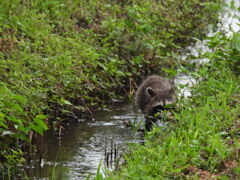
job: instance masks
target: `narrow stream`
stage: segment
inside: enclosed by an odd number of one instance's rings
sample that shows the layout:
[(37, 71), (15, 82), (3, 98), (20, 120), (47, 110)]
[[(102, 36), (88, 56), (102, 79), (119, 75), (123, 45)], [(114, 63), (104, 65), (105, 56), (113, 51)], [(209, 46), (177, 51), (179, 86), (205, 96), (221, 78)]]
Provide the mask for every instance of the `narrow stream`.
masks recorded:
[[(35, 160), (27, 167), (25, 169), (26, 174), (30, 179), (43, 180), (48, 180), (53, 172), (55, 179), (64, 180), (74, 180), (85, 179), (89, 174), (95, 174), (100, 161), (104, 161), (106, 146), (108, 151), (110, 151), (112, 145), (113, 146), (120, 151), (128, 143), (138, 143), (142, 141), (142, 133), (138, 132), (133, 133), (132, 130), (124, 125), (124, 121), (132, 121), (137, 120), (138, 122), (145, 119), (140, 115), (136, 115), (133, 105), (122, 102), (116, 102), (107, 109), (95, 112), (94, 115), (95, 120), (91, 121), (79, 120), (79, 122), (71, 123), (61, 140), (53, 132), (49, 132), (45, 135), (44, 139), (42, 159), (41, 161)], [(238, 25), (240, 16), (239, 11), (226, 8), (227, 13), (219, 16), (221, 21), (218, 29), (223, 30), (230, 35), (232, 30), (237, 31), (240, 29)], [(206, 45), (206, 41), (199, 41), (194, 45), (186, 48), (188, 52), (182, 55), (182, 58), (186, 58), (190, 55), (198, 56), (200, 51), (209, 51)], [(189, 75), (179, 72), (178, 76), (174, 79), (177, 85), (184, 85), (193, 86), (197, 81)], [(181, 93), (186, 97), (190, 96), (191, 94), (190, 90), (186, 87), (181, 90)], [(240, 0), (235, 0), (235, 7), (240, 7)], [(200, 59), (197, 63), (201, 63), (208, 60)], [(213, 34), (213, 32), (209, 32), (209, 36)], [(230, 4), (230, 0), (225, 1)]]
[(133, 132), (131, 128), (127, 128), (124, 124), (124, 121), (131, 121), (137, 118), (139, 121), (144, 118), (140, 115), (137, 117), (132, 105), (128, 104), (125, 102), (116, 102), (107, 109), (94, 112), (94, 121), (87, 121), (83, 120), (78, 122), (71, 123), (60, 140), (54, 132), (49, 132), (45, 135), (44, 139), (42, 159), (41, 162), (38, 160), (34, 160), (25, 170), (30, 179), (39, 179), (43, 180), (48, 179), (54, 172), (54, 178), (60, 180), (77, 180), (86, 178), (90, 173), (95, 174), (100, 161), (104, 161), (105, 153), (105, 147), (107, 147), (107, 153), (111, 152), (111, 145), (118, 151), (128, 143), (132, 143), (141, 142), (141, 132)]

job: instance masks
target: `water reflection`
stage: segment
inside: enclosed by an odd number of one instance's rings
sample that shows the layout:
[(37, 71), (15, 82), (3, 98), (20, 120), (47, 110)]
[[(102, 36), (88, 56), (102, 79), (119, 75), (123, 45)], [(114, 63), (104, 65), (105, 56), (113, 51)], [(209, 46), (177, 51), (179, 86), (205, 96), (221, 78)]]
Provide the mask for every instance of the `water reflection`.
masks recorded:
[[(240, 1), (238, 0), (226, 0), (227, 7), (225, 9), (225, 13), (224, 13), (220, 16), (221, 20), (221, 23), (219, 25), (219, 29), (223, 31), (229, 36), (233, 33), (231, 32), (238, 32), (240, 29), (239, 22), (240, 24)], [(234, 7), (231, 7), (231, 3), (233, 6)], [(233, 2), (235, 3), (232, 4), (232, 2)]]
[[(87, 122), (75, 122), (70, 125), (60, 141), (53, 132), (48, 132), (44, 139), (43, 150), (43, 159), (41, 163), (36, 161), (26, 170), (30, 179), (48, 179), (54, 170), (56, 180), (57, 179), (69, 179), (73, 180), (87, 177), (89, 173), (95, 174), (100, 160), (103, 160), (105, 151), (105, 146), (106, 142), (109, 150), (110, 148), (112, 139), (115, 146), (121, 147), (125, 144), (131, 142), (140, 142), (142, 138), (140, 132), (133, 133), (131, 129), (124, 126), (123, 122), (127, 120), (133, 121), (136, 117), (136, 113), (134, 113), (133, 106), (119, 103), (110, 107), (111, 110), (104, 110), (95, 112), (94, 115), (95, 121)], [(139, 114), (138, 121), (144, 120)]]
[[(232, 35), (233, 32), (238, 32), (240, 29), (240, 1), (238, 0), (226, 0), (226, 5), (224, 9), (224, 12), (219, 13), (219, 21), (218, 28), (215, 32), (210, 28), (208, 33), (207, 36), (214, 36), (215, 34), (219, 32), (223, 32), (228, 36)], [(196, 68), (194, 70), (196, 71), (200, 64), (209, 63), (209, 59), (205, 58), (196, 58), (198, 57), (202, 54), (208, 52), (212, 52), (212, 51), (208, 46), (207, 44), (208, 40), (204, 40), (200, 41), (201, 40), (196, 39), (196, 43), (184, 49), (181, 58), (183, 60), (189, 60), (189, 64), (194, 63), (196, 64)], [(191, 87), (198, 82), (197, 81), (194, 77), (191, 76), (191, 72), (187, 73), (182, 73), (180, 69), (179, 72), (177, 76), (176, 76), (174, 80), (177, 86), (181, 86), (184, 88), (180, 88), (180, 96), (187, 97), (191, 96), (191, 92), (190, 87)], [(229, 7), (231, 6), (231, 1), (233, 6), (234, 7)], [(195, 57), (194, 59), (191, 57)]]

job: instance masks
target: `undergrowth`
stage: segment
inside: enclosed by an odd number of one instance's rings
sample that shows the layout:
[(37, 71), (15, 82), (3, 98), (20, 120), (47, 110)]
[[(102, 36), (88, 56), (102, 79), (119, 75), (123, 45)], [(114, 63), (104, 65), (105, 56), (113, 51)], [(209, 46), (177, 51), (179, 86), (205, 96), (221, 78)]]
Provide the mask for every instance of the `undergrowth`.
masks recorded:
[(22, 151), (24, 142), (30, 143), (39, 138), (35, 133), (42, 134), (49, 127), (57, 129), (70, 119), (75, 119), (84, 114), (92, 115), (92, 108), (98, 108), (103, 104), (120, 95), (126, 94), (131, 95), (136, 87), (135, 82), (141, 76), (161, 72), (162, 67), (173, 68), (177, 66), (176, 55), (179, 49), (187, 45), (192, 41), (192, 36), (202, 38), (208, 24), (216, 22), (220, 0), (190, 0), (176, 1), (168, 0), (164, 1), (148, 0), (130, 1), (94, 0), (89, 1), (83, 0), (79, 1), (61, 0), (43, 0), (39, 1), (23, 0), (6, 1), (2, 0), (0, 4), (0, 109), (0, 172), (1, 176), (10, 178), (8, 172), (15, 170), (17, 164), (23, 162)]
[(192, 72), (195, 77), (200, 79), (197, 85), (192, 88), (192, 96), (187, 99), (180, 100), (179, 105), (179, 112), (174, 113), (175, 119), (175, 128), (165, 128), (163, 129), (157, 128), (147, 134), (144, 146), (142, 145), (132, 145), (130, 154), (125, 155), (126, 164), (120, 168), (120, 172), (113, 172), (109, 179), (183, 179), (240, 179), (239, 153), (240, 143), (239, 144), (240, 118), (240, 82), (239, 78), (240, 58), (240, 34), (236, 33), (230, 38), (223, 36), (220, 32), (216, 35), (209, 38), (209, 47), (214, 51), (205, 54), (204, 57), (209, 59), (208, 63), (199, 67), (198, 71)]

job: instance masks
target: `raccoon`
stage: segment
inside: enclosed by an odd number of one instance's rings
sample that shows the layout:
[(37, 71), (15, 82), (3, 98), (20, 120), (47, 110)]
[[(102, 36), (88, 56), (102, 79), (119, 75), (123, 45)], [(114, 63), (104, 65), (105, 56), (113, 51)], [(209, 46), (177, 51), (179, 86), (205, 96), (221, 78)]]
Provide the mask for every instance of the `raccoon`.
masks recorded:
[(146, 118), (145, 127), (147, 131), (150, 131), (154, 122), (158, 119), (154, 117), (154, 114), (163, 110), (164, 110), (166, 105), (173, 104), (175, 101), (174, 97), (174, 93), (175, 93), (173, 85), (170, 81), (165, 79), (160, 76), (156, 75), (152, 75), (145, 79), (139, 87), (136, 93), (135, 99), (135, 103), (138, 108), (142, 111)]

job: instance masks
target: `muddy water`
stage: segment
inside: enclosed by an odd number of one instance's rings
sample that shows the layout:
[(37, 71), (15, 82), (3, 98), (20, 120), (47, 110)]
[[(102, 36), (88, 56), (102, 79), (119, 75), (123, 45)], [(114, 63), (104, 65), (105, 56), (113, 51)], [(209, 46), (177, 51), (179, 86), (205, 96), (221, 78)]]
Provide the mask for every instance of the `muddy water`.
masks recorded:
[[(133, 109), (133, 106), (122, 102), (115, 103), (107, 109), (100, 111), (94, 113), (94, 121), (79, 120), (79, 122), (72, 123), (64, 133), (64, 137), (60, 138), (52, 132), (48, 132), (44, 138), (42, 157), (42, 160), (34, 160), (30, 165), (25, 168), (26, 175), (31, 179), (45, 180), (50, 178), (51, 174), (54, 173), (54, 178), (60, 180), (73, 180), (84, 179), (90, 174), (95, 174), (100, 161), (104, 161), (105, 154), (109, 152), (112, 146), (120, 151), (128, 143), (138, 143), (142, 141), (142, 135), (139, 131), (134, 133), (131, 129), (124, 126), (124, 121), (135, 121), (139, 122), (145, 119), (141, 116), (136, 114)], [(232, 30), (236, 32), (240, 29), (238, 25), (240, 15), (239, 11), (226, 8), (226, 13), (220, 14), (219, 16), (221, 21), (218, 28), (219, 30), (224, 31), (229, 35), (231, 34)], [(188, 88), (198, 82), (189, 74), (182, 73), (180, 69), (178, 75), (175, 79), (175, 83), (178, 85), (185, 85), (185, 87), (181, 89), (181, 94), (185, 97), (191, 96), (191, 92)], [(208, 52), (211, 50), (206, 47), (207, 40), (202, 41), (198, 41), (195, 45), (187, 47), (183, 52), (182, 59), (186, 59), (190, 56), (198, 56), (200, 52)], [(198, 59), (197, 62), (199, 64), (207, 62), (207, 59)], [(240, 6), (240, 0), (235, 0), (235, 5), (236, 7)], [(209, 36), (214, 35), (214, 32), (209, 31)], [(227, 4), (230, 4), (230, 0), (226, 0)]]
[[(79, 122), (71, 123), (60, 140), (57, 135), (52, 132), (48, 132), (44, 138), (42, 157), (42, 160), (37, 159), (32, 161), (32, 163), (25, 169), (26, 173), (30, 179), (49, 179), (52, 173), (54, 173), (54, 178), (58, 180), (74, 180), (85, 179), (89, 174), (95, 174), (100, 161), (104, 162), (105, 152), (110, 153), (112, 145), (113, 150), (121, 151), (127, 143), (137, 143), (142, 141), (142, 132), (134, 132), (129, 128), (124, 125), (124, 121), (133, 121), (137, 118), (139, 123), (143, 118), (140, 114), (138, 117), (134, 111), (133, 106), (122, 102), (116, 102), (107, 109), (95, 112), (94, 115), (94, 121), (79, 120)], [(115, 152), (113, 152), (112, 159), (114, 159)]]

